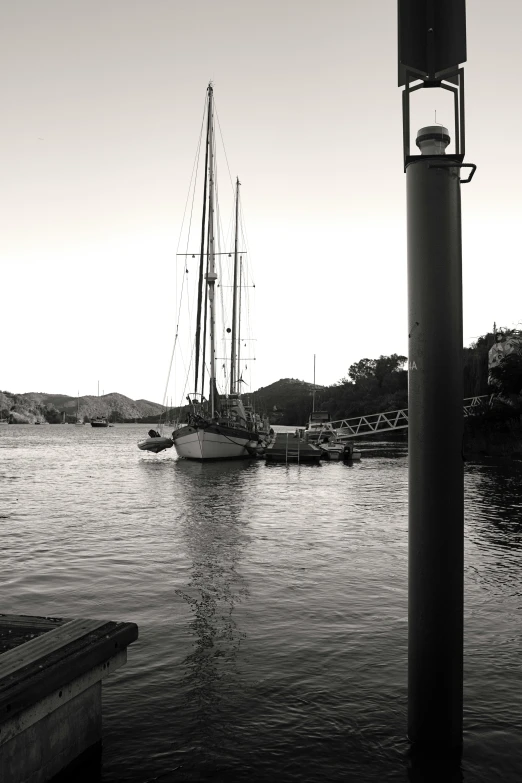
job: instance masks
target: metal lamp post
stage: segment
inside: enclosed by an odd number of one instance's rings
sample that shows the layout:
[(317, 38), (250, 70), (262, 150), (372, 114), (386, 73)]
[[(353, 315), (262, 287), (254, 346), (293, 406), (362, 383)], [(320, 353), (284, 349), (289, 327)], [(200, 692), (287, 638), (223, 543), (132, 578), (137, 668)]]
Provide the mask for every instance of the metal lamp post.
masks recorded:
[[(414, 746), (448, 750), (462, 745), (463, 681), (463, 477), (462, 442), (463, 431), (462, 326), (461, 183), (470, 180), (476, 166), (464, 163), (464, 74), (458, 64), (466, 60), (465, 0), (399, 0), (399, 85), (403, 84), (404, 166), (406, 174), (407, 200), (409, 354), (409, 516), (408, 653), (408, 737)], [(445, 153), (451, 139), (448, 130), (439, 124), (419, 129), (416, 140), (420, 154), (410, 155), (409, 95), (420, 88), (443, 88), (454, 94), (455, 154)], [(471, 166), (471, 175), (465, 180), (461, 180), (462, 167)]]

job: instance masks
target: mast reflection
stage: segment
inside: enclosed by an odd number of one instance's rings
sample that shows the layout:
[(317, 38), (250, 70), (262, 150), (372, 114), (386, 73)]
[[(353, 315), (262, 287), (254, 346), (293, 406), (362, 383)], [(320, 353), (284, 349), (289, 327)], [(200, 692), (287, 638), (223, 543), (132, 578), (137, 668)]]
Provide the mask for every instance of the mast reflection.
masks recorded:
[(189, 579), (185, 588), (176, 592), (188, 605), (193, 615), (188, 627), (193, 639), (193, 650), (183, 661), (186, 673), (183, 679), (183, 688), (186, 704), (197, 720), (200, 735), (198, 739), (207, 751), (222, 740), (233, 712), (227, 717), (230, 693), (238, 690), (238, 677), (237, 658), (241, 643), (246, 636), (239, 627), (234, 608), (249, 595), (248, 586), (240, 571), (242, 554), (250, 539), (247, 528), (248, 508), (251, 498), (248, 488), (251, 483), (251, 470), (256, 467), (248, 462), (198, 464), (180, 460), (176, 464), (176, 476), (183, 488), (184, 504), (182, 527), (188, 555), (192, 560)]

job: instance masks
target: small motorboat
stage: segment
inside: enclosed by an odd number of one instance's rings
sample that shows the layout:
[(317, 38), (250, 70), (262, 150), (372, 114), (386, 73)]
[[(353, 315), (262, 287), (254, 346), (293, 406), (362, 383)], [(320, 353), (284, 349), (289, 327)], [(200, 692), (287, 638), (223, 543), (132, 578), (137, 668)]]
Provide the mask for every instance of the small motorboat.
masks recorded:
[(361, 459), (361, 452), (354, 448), (353, 444), (339, 441), (332, 438), (328, 441), (330, 442), (319, 443), (319, 447), (323, 453), (324, 456), (331, 460), (340, 460), (355, 461)]

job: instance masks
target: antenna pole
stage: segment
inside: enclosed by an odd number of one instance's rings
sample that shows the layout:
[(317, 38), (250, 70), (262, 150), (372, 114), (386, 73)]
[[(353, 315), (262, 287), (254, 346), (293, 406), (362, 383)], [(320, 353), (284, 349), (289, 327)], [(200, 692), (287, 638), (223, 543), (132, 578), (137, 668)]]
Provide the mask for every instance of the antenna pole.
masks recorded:
[[(240, 183), (237, 177), (236, 182), (235, 224), (234, 266), (233, 287), (233, 302), (232, 325), (231, 365), (230, 376), (230, 394), (234, 393), (236, 390), (235, 386), (239, 386), (239, 376), (236, 384), (236, 358), (237, 346), (236, 342), (237, 322), (237, 289), (238, 267), (238, 240), (239, 206), (239, 191)], [(239, 388), (237, 390), (239, 393)]]

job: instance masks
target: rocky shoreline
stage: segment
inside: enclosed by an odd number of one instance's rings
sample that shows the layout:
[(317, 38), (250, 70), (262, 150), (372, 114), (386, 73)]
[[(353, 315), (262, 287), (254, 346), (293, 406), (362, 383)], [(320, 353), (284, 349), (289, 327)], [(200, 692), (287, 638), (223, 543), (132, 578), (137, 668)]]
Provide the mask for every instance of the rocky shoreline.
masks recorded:
[(15, 394), (4, 391), (0, 393), (0, 420), (7, 421), (11, 424), (64, 423), (74, 423), (78, 419), (87, 422), (94, 418), (105, 417), (112, 422), (130, 422), (158, 416), (165, 410), (164, 406), (147, 400), (133, 400), (117, 393), (112, 393), (100, 396), (85, 396), (78, 398), (56, 394), (35, 393)]
[(466, 422), (463, 443), (463, 456), (467, 461), (474, 458), (493, 457), (522, 460), (522, 421), (514, 419), (510, 421), (498, 422), (491, 421), (473, 422)]

